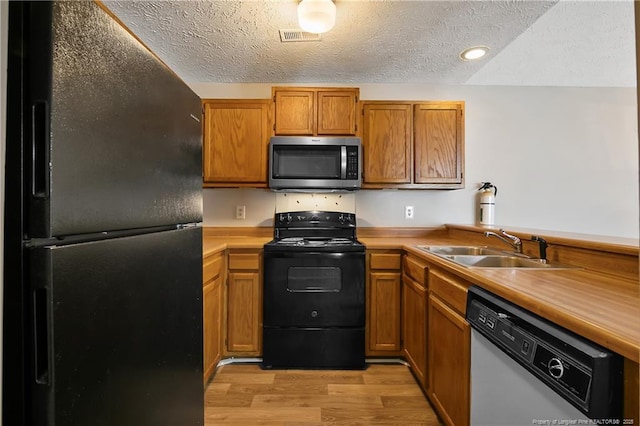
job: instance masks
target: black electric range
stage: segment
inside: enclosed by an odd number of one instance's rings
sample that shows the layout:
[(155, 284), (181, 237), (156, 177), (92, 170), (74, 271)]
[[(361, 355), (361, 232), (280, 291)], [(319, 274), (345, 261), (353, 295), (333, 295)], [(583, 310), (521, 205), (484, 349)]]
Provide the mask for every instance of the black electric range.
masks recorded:
[(353, 213), (302, 211), (276, 214), (275, 220), (274, 239), (264, 246), (263, 319), (263, 368), (346, 369), (361, 369), (365, 367), (365, 247), (356, 239), (356, 219)]

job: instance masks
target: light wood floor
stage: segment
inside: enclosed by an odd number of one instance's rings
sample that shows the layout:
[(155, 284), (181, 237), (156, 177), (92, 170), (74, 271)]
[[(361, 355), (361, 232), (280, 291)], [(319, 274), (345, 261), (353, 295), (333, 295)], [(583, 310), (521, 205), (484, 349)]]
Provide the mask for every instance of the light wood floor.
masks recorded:
[(205, 392), (205, 426), (234, 424), (255, 425), (357, 425), (373, 424), (384, 425), (442, 425), (406, 366), (382, 364), (372, 365), (362, 371), (308, 370), (263, 370), (256, 364), (234, 364), (220, 367)]

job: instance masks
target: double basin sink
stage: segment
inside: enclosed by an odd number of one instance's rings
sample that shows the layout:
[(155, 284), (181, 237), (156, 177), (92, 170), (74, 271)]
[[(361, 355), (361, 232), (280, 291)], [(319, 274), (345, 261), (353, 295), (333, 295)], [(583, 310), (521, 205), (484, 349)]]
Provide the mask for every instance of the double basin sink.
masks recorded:
[(419, 245), (418, 248), (429, 253), (433, 254), (465, 267), (474, 268), (499, 268), (503, 269), (516, 268), (539, 269), (575, 269), (571, 266), (544, 262), (539, 259), (532, 258), (525, 255), (503, 251), (482, 246), (437, 246)]

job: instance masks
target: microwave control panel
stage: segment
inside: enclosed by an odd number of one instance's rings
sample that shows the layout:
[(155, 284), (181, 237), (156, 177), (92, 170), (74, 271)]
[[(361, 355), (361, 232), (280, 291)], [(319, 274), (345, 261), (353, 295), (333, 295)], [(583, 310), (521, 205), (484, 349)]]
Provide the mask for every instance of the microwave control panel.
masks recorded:
[(358, 167), (359, 161), (358, 156), (358, 152), (359, 146), (347, 146), (347, 156), (346, 179), (358, 179)]

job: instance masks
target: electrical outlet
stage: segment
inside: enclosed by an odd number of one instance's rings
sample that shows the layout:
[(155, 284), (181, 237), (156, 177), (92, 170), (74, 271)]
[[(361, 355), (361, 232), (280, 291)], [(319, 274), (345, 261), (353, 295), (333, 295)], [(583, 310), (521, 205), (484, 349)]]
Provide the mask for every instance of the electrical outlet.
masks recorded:
[(405, 219), (413, 219), (414, 217), (414, 207), (412, 206), (405, 206)]
[(246, 211), (246, 207), (243, 205), (240, 205), (236, 206), (236, 219), (244, 220), (245, 219)]

